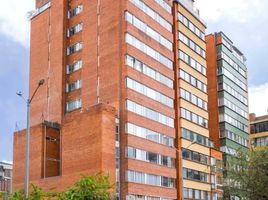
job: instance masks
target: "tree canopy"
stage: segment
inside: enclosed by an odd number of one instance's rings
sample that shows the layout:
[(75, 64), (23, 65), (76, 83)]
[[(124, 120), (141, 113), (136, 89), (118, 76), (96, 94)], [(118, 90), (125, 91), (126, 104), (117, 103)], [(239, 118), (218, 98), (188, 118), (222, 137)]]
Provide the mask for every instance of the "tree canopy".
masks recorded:
[(224, 188), (225, 196), (236, 196), (242, 199), (247, 200), (268, 200), (268, 147), (265, 148), (255, 149), (245, 152), (238, 152), (236, 156), (229, 160), (228, 165), (227, 172), (227, 177)]

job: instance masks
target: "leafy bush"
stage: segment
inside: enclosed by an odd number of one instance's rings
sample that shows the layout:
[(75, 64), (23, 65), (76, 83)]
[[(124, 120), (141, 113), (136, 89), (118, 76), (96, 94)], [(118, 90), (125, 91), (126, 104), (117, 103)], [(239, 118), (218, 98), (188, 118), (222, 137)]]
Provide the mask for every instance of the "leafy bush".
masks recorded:
[(87, 176), (83, 175), (81, 179), (81, 180), (76, 183), (66, 191), (62, 193), (44, 192), (43, 193), (42, 189), (32, 184), (31, 187), (32, 188), (28, 198), (25, 197), (24, 192), (22, 189), (18, 190), (15, 192), (13, 194), (9, 199), (10, 200), (47, 200), (51, 199), (66, 200), (109, 200), (114, 198), (114, 185), (111, 184), (109, 175), (105, 175), (105, 176), (101, 173), (99, 173), (93, 176)]

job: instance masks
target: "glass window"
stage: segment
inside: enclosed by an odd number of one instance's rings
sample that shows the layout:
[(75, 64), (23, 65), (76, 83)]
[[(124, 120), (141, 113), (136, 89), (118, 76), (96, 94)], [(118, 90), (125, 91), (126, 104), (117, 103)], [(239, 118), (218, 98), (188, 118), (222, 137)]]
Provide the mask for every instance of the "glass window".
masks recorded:
[(190, 82), (190, 75), (187, 73), (185, 73), (184, 78), (187, 82)]
[(169, 187), (169, 179), (166, 177), (162, 177), (161, 180), (161, 186), (168, 187)]
[(185, 99), (188, 101), (190, 101), (190, 93), (186, 91), (186, 94)]
[(183, 154), (183, 158), (190, 160), (192, 160), (192, 155), (190, 150), (184, 149), (183, 152), (182, 156)]
[(195, 199), (200, 199), (200, 190), (195, 190)]
[(128, 170), (127, 173), (127, 180), (130, 182), (135, 182), (135, 175), (134, 171)]
[(192, 120), (194, 123), (198, 123), (197, 122), (198, 118), (197, 120), (197, 115), (193, 113), (192, 114)]
[(158, 185), (159, 187), (160, 183), (160, 177), (155, 175), (149, 174), (147, 174), (147, 184), (154, 185)]
[(127, 154), (128, 158), (136, 158), (136, 150), (134, 148), (130, 147), (128, 147), (127, 150)]
[(158, 155), (157, 154), (148, 152), (147, 155), (147, 160), (150, 162), (155, 163), (159, 163), (158, 159)]
[(194, 95), (192, 95), (191, 98), (191, 102), (196, 105), (197, 103), (197, 97)]
[(193, 152), (193, 160), (197, 162), (200, 162), (200, 154), (196, 152)]
[(138, 160), (142, 160), (145, 161), (146, 159), (146, 152), (138, 149), (136, 149), (136, 157)]
[(195, 78), (191, 76), (191, 84), (194, 86), (196, 86), (196, 79)]

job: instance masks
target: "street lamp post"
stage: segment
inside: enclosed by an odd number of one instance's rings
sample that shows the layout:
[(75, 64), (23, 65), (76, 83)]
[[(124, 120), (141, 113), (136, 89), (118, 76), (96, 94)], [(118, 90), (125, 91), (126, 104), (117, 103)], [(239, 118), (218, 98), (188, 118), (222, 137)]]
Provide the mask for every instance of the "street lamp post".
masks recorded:
[[(176, 149), (180, 154), (181, 168), (180, 166), (181, 174), (181, 178), (182, 176), (181, 180), (182, 182), (181, 184), (182, 198), (180, 199), (184, 200), (184, 195), (183, 191), (184, 187), (183, 170), (183, 151), (178, 149)], [(197, 143), (195, 142), (197, 141), (194, 141), (185, 148), (187, 149), (191, 146)]]
[[(24, 194), (27, 198), (28, 197), (29, 185), (29, 154), (30, 136), (30, 106), (32, 101), (40, 86), (42, 86), (44, 83), (45, 82), (43, 78), (42, 80), (39, 81), (37, 86), (31, 98), (29, 98), (26, 100), (27, 108), (27, 120), (26, 137), (26, 159), (25, 170), (24, 187)], [(25, 100), (21, 92), (18, 92), (17, 95), (21, 97)]]

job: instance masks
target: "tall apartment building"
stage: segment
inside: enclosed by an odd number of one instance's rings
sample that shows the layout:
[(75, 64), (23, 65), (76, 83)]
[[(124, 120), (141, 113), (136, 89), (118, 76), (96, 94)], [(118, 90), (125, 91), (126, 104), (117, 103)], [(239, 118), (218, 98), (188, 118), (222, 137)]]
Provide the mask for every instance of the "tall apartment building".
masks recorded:
[(3, 193), (5, 195), (10, 195), (12, 192), (12, 164), (4, 162), (0, 162), (0, 193)]
[(206, 36), (207, 48), (208, 78), (209, 110), (209, 127), (212, 141), (215, 141), (215, 147), (219, 148), (223, 153), (223, 160), (226, 167), (229, 157), (235, 154), (237, 150), (244, 150), (248, 148), (248, 97), (247, 74), (247, 69), (245, 64), (246, 60), (245, 56), (238, 49), (228, 37), (224, 33), (220, 32), (219, 33), (211, 34)]
[(249, 138), (250, 142), (249, 143), (250, 147), (259, 148), (265, 147), (268, 146), (268, 115), (260, 116), (256, 117), (256, 115), (255, 113), (251, 113), (250, 116), (250, 133)]
[[(36, 10), (33, 14), (31, 22), (30, 92), (31, 95), (39, 80), (45, 78), (45, 84), (41, 87), (32, 103), (31, 112), (30, 181), (46, 189), (54, 187), (61, 191), (78, 180), (81, 173), (93, 174), (101, 171), (110, 173), (112, 182), (116, 182), (117, 194), (120, 199), (136, 200), (140, 199), (149, 200), (196, 199), (209, 200), (211, 196), (210, 159), (210, 149), (213, 145), (208, 131), (208, 97), (207, 90), (205, 24), (199, 17), (199, 12), (193, 7), (194, 0), (91, 0), (36, 0)], [(23, 187), (25, 148), (25, 130), (15, 133), (14, 140), (14, 188)]]

